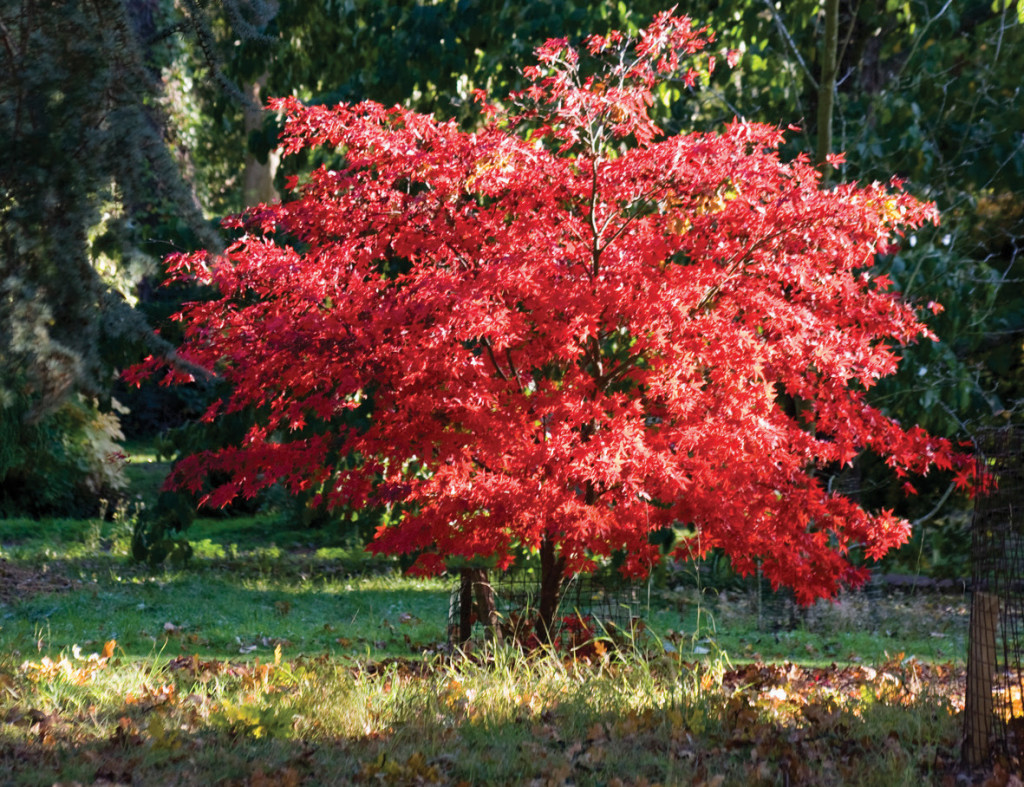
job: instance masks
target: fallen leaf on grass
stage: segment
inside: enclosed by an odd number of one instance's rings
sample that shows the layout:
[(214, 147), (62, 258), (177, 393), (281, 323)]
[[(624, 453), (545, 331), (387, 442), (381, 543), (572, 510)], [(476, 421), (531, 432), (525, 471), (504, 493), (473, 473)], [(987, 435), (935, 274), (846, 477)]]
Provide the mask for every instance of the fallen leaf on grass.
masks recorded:
[(295, 768), (287, 767), (279, 771), (267, 774), (263, 771), (262, 767), (258, 767), (256, 771), (250, 775), (248, 782), (248, 787), (297, 787), (302, 781), (301, 774)]
[(993, 773), (983, 782), (982, 787), (1021, 787), (1022, 783), (1018, 776), (1009, 772), (1002, 763), (996, 762), (993, 767)]
[(373, 763), (364, 764), (360, 775), (363, 779), (378, 781), (382, 780), (388, 783), (398, 782), (403, 783), (438, 783), (441, 779), (441, 775), (436, 767), (428, 763), (424, 755), (420, 752), (415, 752), (403, 763), (397, 760), (390, 758), (386, 752), (382, 752)]
[(261, 688), (264, 691), (268, 691), (270, 687), (269, 681), (273, 667), (269, 664), (260, 665), (257, 659), (257, 664), (253, 667), (251, 673), (242, 675), (242, 684), (244, 688), (251, 689)]
[(607, 735), (604, 724), (600, 722), (595, 722), (589, 729), (587, 735), (587, 740), (591, 742), (595, 742), (607, 740)]
[(531, 728), (532, 735), (539, 740), (557, 742), (561, 741), (561, 735), (555, 726), (551, 724), (534, 724)]
[(605, 759), (607, 752), (605, 748), (601, 746), (593, 746), (584, 753), (582, 759), (582, 764), (588, 767), (593, 768), (600, 765)]
[(75, 685), (85, 685), (91, 682), (97, 672), (106, 668), (108, 661), (116, 646), (116, 640), (109, 640), (103, 648), (104, 655), (93, 653), (86, 657), (82, 656), (80, 647), (76, 644), (72, 647), (72, 660), (62, 654), (57, 662), (45, 656), (37, 663), (26, 661), (19, 668), (34, 682), (62, 679)]
[(130, 692), (125, 697), (125, 703), (130, 704), (138, 704), (153, 707), (165, 704), (174, 704), (178, 695), (175, 684), (166, 684), (156, 687), (152, 687), (144, 683), (138, 692)]
[(264, 636), (259, 639), (260, 643), (265, 647), (289, 647), (293, 644), (290, 640), (283, 638), (273, 638)]

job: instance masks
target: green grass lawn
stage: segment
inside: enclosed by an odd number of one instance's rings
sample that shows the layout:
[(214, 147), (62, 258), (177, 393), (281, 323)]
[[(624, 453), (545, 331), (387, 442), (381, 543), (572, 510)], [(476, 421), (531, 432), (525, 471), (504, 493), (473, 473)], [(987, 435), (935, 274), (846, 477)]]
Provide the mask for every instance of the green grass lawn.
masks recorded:
[[(576, 652), (524, 653), (474, 640), (466, 653), (452, 652), (445, 639), (451, 580), (405, 578), (394, 563), (337, 543), (328, 532), (283, 528), (273, 515), (198, 520), (188, 533), (196, 552), (188, 567), (155, 570), (128, 561), (132, 512), (124, 508), (110, 521), (0, 520), (0, 782), (15, 784), (95, 783), (170, 784), (538, 784), (542, 785), (919, 784), (940, 780), (956, 756), (960, 731), (967, 611), (964, 597), (851, 594), (806, 610), (793, 607), (783, 596), (695, 589), (683, 570), (643, 594), (646, 628), (630, 642), (600, 640)], [(137, 477), (145, 501), (158, 487), (159, 467)]]
[[(247, 517), (236, 520), (199, 520), (190, 532), (196, 553), (187, 567), (155, 570), (128, 562), (128, 534), (119, 523), (0, 521), (0, 556), (19, 565), (66, 577), (76, 583), (74, 592), (25, 598), (14, 609), (0, 610), (0, 647), (20, 653), (42, 641), (56, 652), (84, 642), (117, 639), (124, 652), (138, 658), (156, 649), (195, 652), (210, 658), (227, 658), (274, 648), (264, 642), (284, 643), (289, 654), (365, 657), (367, 649), (382, 657), (436, 650), (444, 643), (452, 579), (420, 580), (402, 576), (394, 562), (370, 556), (355, 548), (316, 547), (316, 532), (279, 532), (272, 518)], [(778, 595), (762, 600), (760, 613), (753, 593), (719, 593), (682, 586), (645, 592), (643, 610), (650, 632), (685, 657), (701, 656), (713, 650), (726, 652), (732, 661), (790, 661), (809, 666), (883, 661), (898, 651), (931, 662), (963, 662), (966, 654), (967, 601), (963, 596), (850, 594), (802, 610)], [(284, 549), (273, 540), (283, 535)]]

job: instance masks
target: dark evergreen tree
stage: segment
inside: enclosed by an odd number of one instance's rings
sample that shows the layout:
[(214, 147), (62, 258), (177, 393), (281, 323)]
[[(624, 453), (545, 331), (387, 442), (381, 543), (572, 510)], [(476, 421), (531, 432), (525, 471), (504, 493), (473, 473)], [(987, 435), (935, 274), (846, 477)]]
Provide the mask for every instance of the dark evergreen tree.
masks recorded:
[(9, 0), (0, 7), (0, 513), (84, 513), (121, 486), (117, 408), (109, 393), (118, 368), (147, 353), (171, 354), (171, 345), (160, 338), (134, 304), (144, 275), (158, 275), (158, 259), (175, 247), (218, 243), (168, 145), (168, 127), (161, 104), (161, 61), (168, 59), (177, 37), (210, 38), (209, 21), (196, 3), (186, 3), (181, 14), (154, 0), (92, 0), (86, 3), (51, 0)]

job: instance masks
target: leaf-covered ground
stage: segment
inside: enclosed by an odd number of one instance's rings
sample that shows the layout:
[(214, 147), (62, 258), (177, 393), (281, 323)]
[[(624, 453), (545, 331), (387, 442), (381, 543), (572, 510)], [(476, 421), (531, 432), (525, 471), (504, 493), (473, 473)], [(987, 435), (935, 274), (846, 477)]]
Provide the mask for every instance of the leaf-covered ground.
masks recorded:
[(672, 656), (528, 659), (504, 652), (485, 660), (390, 660), (345, 667), (328, 658), (235, 662), (181, 658), (147, 664), (125, 662), (111, 643), (104, 653), (32, 660), (4, 667), (0, 761), (10, 783), (252, 784), (619, 784), (943, 784), (954, 772), (963, 670), (898, 658), (885, 665), (810, 669), (791, 664), (751, 664), (729, 669), (719, 660), (693, 664)]

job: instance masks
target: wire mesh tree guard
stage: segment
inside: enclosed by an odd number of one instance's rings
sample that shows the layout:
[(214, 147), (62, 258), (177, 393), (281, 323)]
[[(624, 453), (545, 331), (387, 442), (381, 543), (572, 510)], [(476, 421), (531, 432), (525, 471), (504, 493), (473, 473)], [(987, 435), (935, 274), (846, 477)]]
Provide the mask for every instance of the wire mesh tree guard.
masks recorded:
[[(450, 645), (460, 645), (480, 634), (491, 640), (517, 642), (521, 644), (540, 641), (543, 637), (535, 639), (541, 592), (540, 578), (536, 571), (516, 564), (506, 571), (464, 570), (455, 576), (459, 579), (451, 590), (447, 630)], [(627, 579), (611, 566), (599, 568), (593, 572), (569, 575), (563, 580), (557, 609), (549, 636), (553, 644), (571, 648), (596, 635), (632, 632), (641, 616), (645, 583)]]
[(972, 528), (972, 595), (969, 640), (963, 759), (972, 767), (983, 765), (994, 755), (1019, 757), (1024, 750), (1024, 674), (1021, 655), (1024, 648), (1024, 427), (1008, 427), (983, 431), (977, 437), (978, 474), (995, 486), (976, 497)]

